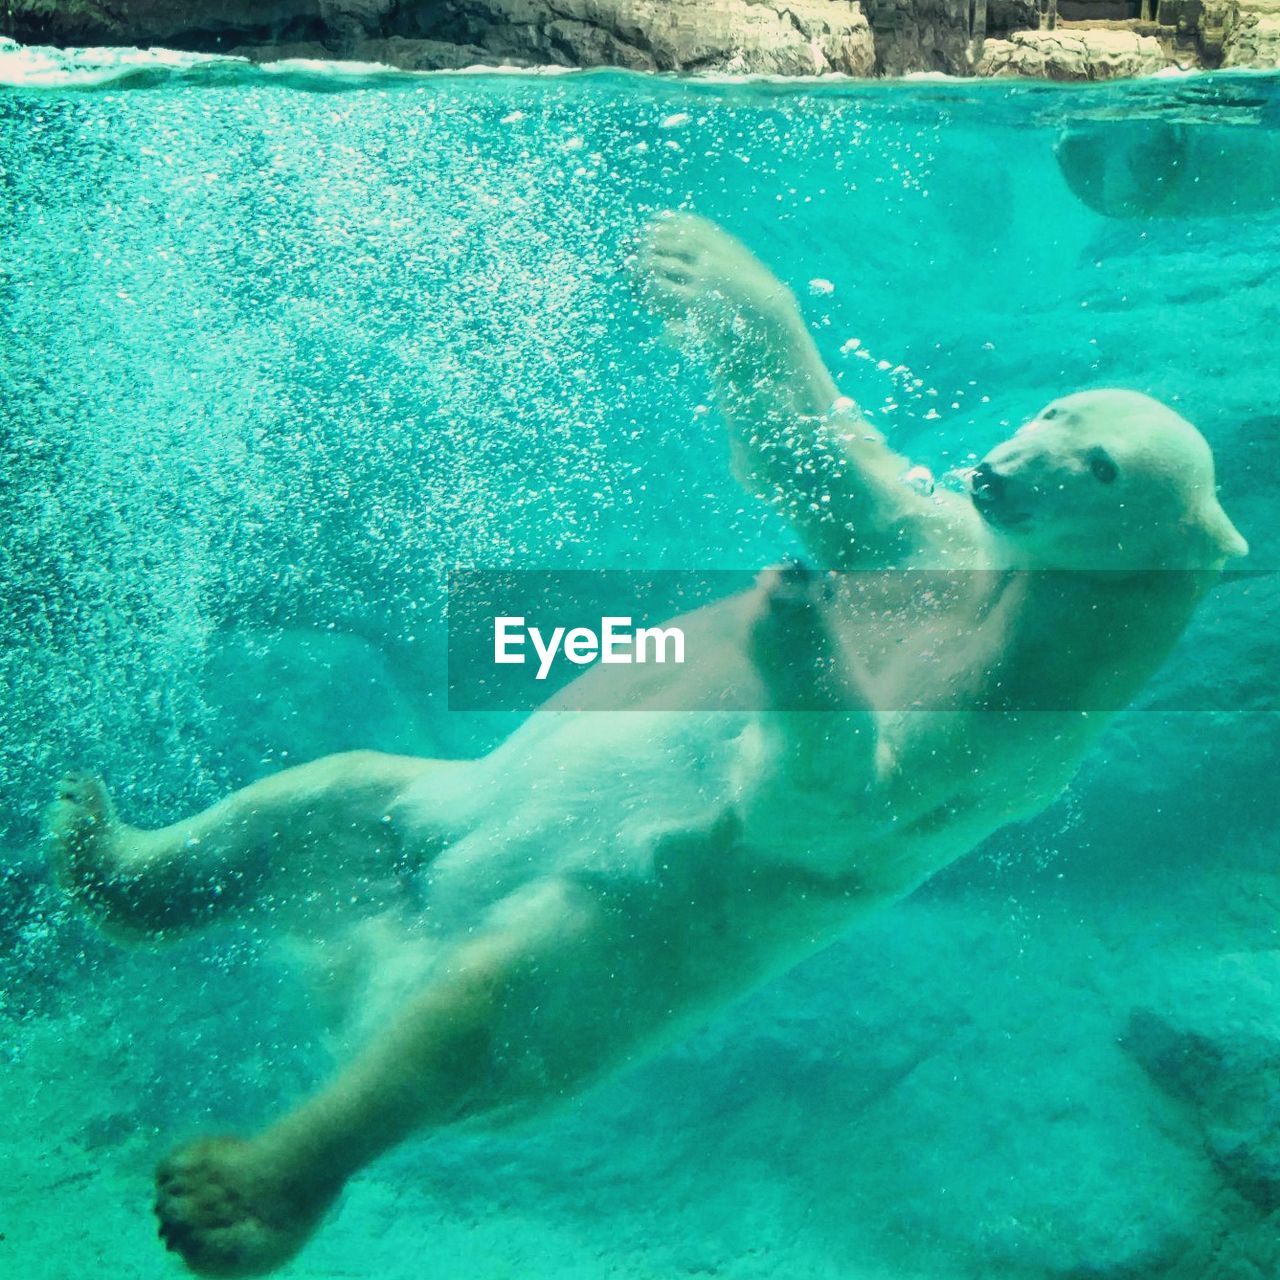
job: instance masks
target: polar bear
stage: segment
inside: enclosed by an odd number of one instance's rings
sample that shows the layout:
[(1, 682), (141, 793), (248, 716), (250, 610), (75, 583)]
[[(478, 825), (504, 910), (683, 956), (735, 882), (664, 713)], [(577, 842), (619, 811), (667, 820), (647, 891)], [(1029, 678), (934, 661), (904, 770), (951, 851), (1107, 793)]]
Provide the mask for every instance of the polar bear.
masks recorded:
[(1217, 500), (1210, 447), (1188, 422), (1143, 394), (1106, 390), (1068, 395), (1050, 405), (973, 469), (966, 492), (922, 493), (900, 480), (908, 465), (836, 390), (789, 291), (743, 246), (708, 221), (672, 214), (649, 227), (635, 269), (651, 306), (712, 367), (738, 479), (790, 517), (822, 574), (791, 565), (762, 574), (756, 589), (683, 618), (690, 648), (704, 636), (757, 692), (753, 712), (671, 712), (689, 668), (666, 667), (636, 686), (628, 715), (574, 712), (555, 699), (484, 759), (440, 762), (354, 751), (283, 771), (161, 831), (123, 825), (97, 778), (64, 778), (51, 815), (49, 845), (56, 874), (86, 912), (117, 938), (165, 938), (223, 920), (320, 934), (413, 871), (424, 888), (415, 941), (424, 960), (418, 982), (330, 1085), (251, 1138), (210, 1138), (177, 1150), (157, 1171), (160, 1236), (200, 1275), (247, 1276), (272, 1271), (298, 1252), (352, 1174), (405, 1138), (457, 1124), (535, 1115), (640, 1057), (913, 888), (1005, 823), (1034, 813), (1060, 793), (1100, 729), (1162, 663), (1223, 563), (1247, 549)]
[(1142, 118), (1097, 119), (1075, 123), (1061, 133), (1053, 149), (1062, 175), (1072, 193), (1096, 214), (1119, 219), (1232, 217), (1248, 218), (1280, 208), (1280, 107), (1269, 105), (1251, 123), (1236, 119), (1216, 125), (1193, 117), (1186, 120)]

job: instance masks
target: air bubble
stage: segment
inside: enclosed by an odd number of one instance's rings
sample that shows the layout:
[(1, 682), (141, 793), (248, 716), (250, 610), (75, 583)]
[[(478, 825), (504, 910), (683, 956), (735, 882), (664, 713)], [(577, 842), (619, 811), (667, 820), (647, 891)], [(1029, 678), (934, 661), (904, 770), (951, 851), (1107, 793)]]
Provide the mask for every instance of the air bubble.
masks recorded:
[(930, 496), (935, 490), (935, 479), (930, 469), (922, 465), (918, 465), (910, 468), (899, 477), (900, 481), (915, 492), (923, 496)]

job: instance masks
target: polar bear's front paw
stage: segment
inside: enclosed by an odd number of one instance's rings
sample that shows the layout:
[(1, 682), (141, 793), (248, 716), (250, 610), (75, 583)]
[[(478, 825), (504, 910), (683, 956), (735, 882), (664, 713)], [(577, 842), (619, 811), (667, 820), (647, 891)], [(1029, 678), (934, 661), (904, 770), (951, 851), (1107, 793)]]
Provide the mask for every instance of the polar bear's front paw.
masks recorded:
[(757, 578), (757, 588), (761, 596), (762, 616), (785, 614), (796, 609), (811, 607), (821, 600), (822, 592), (820, 576), (798, 559), (790, 559), (763, 571)]
[(814, 660), (827, 649), (825, 627), (820, 610), (823, 594), (823, 579), (798, 560), (790, 560), (764, 571), (758, 576), (749, 618), (749, 645), (752, 659), (768, 685), (779, 691), (784, 687), (788, 689), (810, 677)]
[(748, 651), (763, 685), (767, 711), (839, 710), (864, 714), (869, 705), (857, 671), (853, 669), (831, 625), (829, 606), (836, 575), (816, 572), (797, 561), (789, 561), (760, 574), (750, 613)]
[(647, 229), (636, 261), (641, 288), (647, 301), (674, 329), (694, 332), (697, 337), (713, 345), (732, 346), (749, 337), (768, 338), (802, 323), (793, 294), (744, 245), (706, 219), (687, 214), (666, 214), (654, 220)]
[(833, 574), (815, 571), (798, 559), (789, 559), (762, 572), (756, 578), (756, 604), (753, 629), (758, 640), (773, 636), (780, 637), (784, 643), (788, 632), (817, 625), (818, 612), (831, 598)]

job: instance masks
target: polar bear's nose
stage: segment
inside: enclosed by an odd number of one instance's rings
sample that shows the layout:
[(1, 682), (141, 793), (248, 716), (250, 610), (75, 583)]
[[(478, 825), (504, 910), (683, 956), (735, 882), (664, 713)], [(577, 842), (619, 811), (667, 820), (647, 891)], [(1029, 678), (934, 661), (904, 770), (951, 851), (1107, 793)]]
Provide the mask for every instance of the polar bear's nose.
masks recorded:
[(989, 462), (981, 462), (972, 472), (971, 486), (974, 499), (981, 503), (992, 503), (1000, 501), (1005, 492), (1005, 478), (997, 472)]

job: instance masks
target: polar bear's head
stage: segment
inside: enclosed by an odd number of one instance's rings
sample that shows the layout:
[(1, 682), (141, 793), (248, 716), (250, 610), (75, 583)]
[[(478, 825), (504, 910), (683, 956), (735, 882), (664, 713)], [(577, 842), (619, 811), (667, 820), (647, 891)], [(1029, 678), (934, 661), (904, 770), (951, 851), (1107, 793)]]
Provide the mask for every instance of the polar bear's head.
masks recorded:
[(1195, 166), (1188, 163), (1189, 131), (1185, 125), (1141, 118), (1101, 122), (1067, 129), (1053, 148), (1064, 178), (1072, 193), (1093, 211), (1112, 218), (1147, 218), (1178, 214), (1182, 187), (1194, 178)]
[(975, 507), (995, 534), (1006, 562), (1020, 567), (1125, 570), (1158, 569), (1217, 569), (1229, 558), (1247, 554), (1247, 544), (1228, 519), (1216, 496), (1213, 459), (1207, 442), (1189, 422), (1151, 397), (1130, 391), (1100, 390), (1077, 393), (1054, 401), (1010, 439), (992, 450), (974, 471), (970, 488)]

